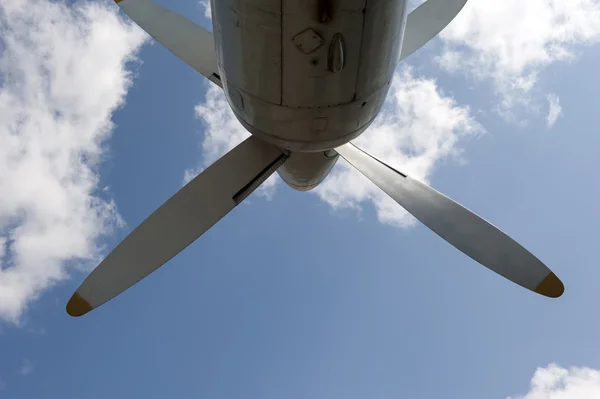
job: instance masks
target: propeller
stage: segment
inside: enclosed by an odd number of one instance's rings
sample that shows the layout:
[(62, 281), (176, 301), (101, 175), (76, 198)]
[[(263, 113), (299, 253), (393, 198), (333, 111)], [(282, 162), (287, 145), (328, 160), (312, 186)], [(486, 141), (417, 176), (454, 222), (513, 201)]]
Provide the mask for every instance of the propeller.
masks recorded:
[(564, 286), (557, 276), (536, 257), (500, 230), (474, 213), (430, 187), (398, 171), (350, 143), (348, 143), (335, 149), (341, 156), (425, 225), (459, 250), (484, 266), (515, 283), (544, 296), (555, 298), (563, 294)]
[[(126, 290), (166, 263), (212, 227), (256, 189), (287, 160), (288, 154), (280, 149), (257, 138), (251, 136), (188, 183), (145, 220), (114, 249), (84, 281), (69, 300), (66, 309), (70, 316), (80, 316), (98, 307)], [(542, 295), (555, 298), (563, 294), (564, 286), (554, 273), (532, 254), (500, 230), (474, 213), (430, 187), (396, 170), (348, 142), (334, 150), (424, 224), (455, 247), (476, 261), (513, 282)], [(185, 18), (147, 0), (115, 0), (121, 9), (154, 38), (181, 59), (218, 85), (222, 85), (212, 33)], [(464, 6), (467, 0), (428, 0), (409, 15), (402, 49), (401, 60), (412, 53), (440, 32)]]
[(66, 307), (67, 313), (72, 316), (80, 316), (94, 309), (118, 295), (150, 274), (184, 249), (209, 229), (239, 204), (284, 163), (287, 157), (280, 149), (255, 137), (251, 136), (202, 172), (169, 199), (122, 241), (97, 267), (84, 281), (70, 299)]

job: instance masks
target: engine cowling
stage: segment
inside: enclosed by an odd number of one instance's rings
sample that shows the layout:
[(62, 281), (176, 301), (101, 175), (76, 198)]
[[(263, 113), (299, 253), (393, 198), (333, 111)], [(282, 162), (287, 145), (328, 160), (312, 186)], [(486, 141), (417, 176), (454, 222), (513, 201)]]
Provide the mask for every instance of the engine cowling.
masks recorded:
[(212, 0), (213, 29), (219, 72), (225, 95), (236, 117), (249, 132), (279, 147), (296, 152), (317, 152), (335, 148), (356, 138), (370, 125), (380, 111), (386, 98), (399, 58), (406, 22), (408, 0), (221, 0)]

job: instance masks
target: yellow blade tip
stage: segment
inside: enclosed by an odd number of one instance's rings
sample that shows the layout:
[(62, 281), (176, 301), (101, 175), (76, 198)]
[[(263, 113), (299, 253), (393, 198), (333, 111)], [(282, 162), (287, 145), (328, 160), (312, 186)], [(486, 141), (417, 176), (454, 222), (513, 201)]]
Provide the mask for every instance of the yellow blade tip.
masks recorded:
[(67, 304), (66, 309), (67, 312), (70, 316), (77, 317), (81, 316), (87, 313), (93, 309), (89, 303), (84, 299), (76, 292), (75, 292)]
[(552, 272), (547, 275), (541, 283), (536, 287), (535, 292), (542, 295), (553, 298), (557, 298), (561, 296), (564, 292), (564, 286), (560, 279)]

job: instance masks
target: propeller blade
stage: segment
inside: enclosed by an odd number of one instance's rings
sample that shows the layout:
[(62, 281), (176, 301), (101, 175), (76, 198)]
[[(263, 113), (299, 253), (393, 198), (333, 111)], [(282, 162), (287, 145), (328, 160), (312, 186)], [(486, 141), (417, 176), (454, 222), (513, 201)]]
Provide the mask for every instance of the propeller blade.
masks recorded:
[(464, 7), (468, 0), (427, 0), (411, 12), (407, 18), (406, 25), (399, 62), (407, 57), (425, 45), (449, 25)]
[(124, 291), (157, 269), (193, 242), (240, 203), (285, 162), (287, 155), (277, 148), (255, 137), (251, 136), (202, 172), (169, 199), (133, 231), (109, 254), (85, 280), (73, 295), (66, 306), (67, 313), (72, 316), (80, 316), (96, 308)]
[(465, 254), (488, 268), (513, 282), (544, 296), (555, 298), (563, 294), (564, 286), (554, 273), (532, 254), (500, 230), (474, 213), (430, 187), (394, 169), (350, 143), (335, 149), (341, 156), (425, 225)]
[(190, 20), (149, 0), (114, 0), (117, 4), (134, 22), (176, 56), (217, 85), (222, 87), (218, 66), (213, 34)]

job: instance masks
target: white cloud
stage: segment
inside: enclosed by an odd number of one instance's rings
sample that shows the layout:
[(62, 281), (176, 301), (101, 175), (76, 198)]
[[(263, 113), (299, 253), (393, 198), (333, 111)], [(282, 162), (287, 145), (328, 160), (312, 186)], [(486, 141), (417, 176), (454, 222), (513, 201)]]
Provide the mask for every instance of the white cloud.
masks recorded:
[(19, 370), (19, 374), (23, 376), (30, 374), (34, 369), (33, 363), (28, 359), (24, 359)]
[(122, 105), (131, 80), (125, 66), (142, 44), (146, 35), (138, 28), (124, 22), (117, 14), (118, 8), (112, 3), (76, 2), (69, 5), (61, 1), (37, 0), (5, 0), (0, 3), (0, 37), (3, 43), (0, 59), (0, 197), (0, 318), (17, 324), (25, 308), (44, 291), (67, 277), (70, 269), (89, 265), (100, 255), (99, 240), (120, 221), (113, 202), (102, 197), (99, 192), (98, 164), (102, 159), (105, 144), (112, 131), (111, 113)]
[(548, 113), (546, 119), (546, 123), (548, 128), (553, 127), (557, 120), (562, 114), (562, 108), (559, 102), (559, 97), (555, 94), (547, 94), (548, 106)]
[[(208, 87), (205, 101), (197, 105), (194, 109), (196, 117), (204, 123), (203, 138), (201, 145), (203, 154), (203, 163), (199, 168), (186, 170), (184, 176), (184, 182), (186, 183), (207, 167), (244, 140), (250, 135), (238, 121), (230, 107), (221, 88), (207, 81)], [(278, 175), (275, 173), (263, 183), (256, 192), (267, 199), (271, 199), (273, 195), (279, 179)]]
[(210, 0), (200, 0), (199, 4), (202, 9), (204, 10), (204, 14), (205, 18), (210, 19), (212, 18), (211, 9), (211, 5)]
[[(442, 93), (434, 80), (415, 76), (410, 67), (403, 67), (395, 76), (384, 108), (371, 127), (353, 143), (395, 168), (426, 183), (439, 162), (448, 157), (460, 158), (459, 142), (463, 138), (483, 132), (483, 128), (471, 117), (469, 108), (457, 105), (454, 100)], [(332, 173), (315, 191), (318, 196), (334, 208), (349, 208), (360, 209), (360, 204), (369, 201), (375, 206), (378, 218), (381, 222), (399, 226), (411, 225), (415, 219), (376, 186), (341, 159)]]
[(569, 369), (559, 367), (555, 364), (551, 364), (547, 367), (537, 369), (531, 381), (529, 392), (522, 396), (509, 397), (506, 399), (595, 399), (600, 398), (600, 370), (582, 367), (573, 367)]
[(596, 0), (507, 0), (503, 1), (481, 0), (470, 0), (458, 16), (440, 35), (443, 40), (444, 48), (437, 61), (447, 71), (466, 74), (478, 80), (490, 79), (495, 90), (501, 96), (500, 113), (510, 119), (513, 115), (511, 110), (518, 105), (535, 110), (536, 106), (531, 104), (533, 91), (538, 87), (539, 74), (547, 67), (558, 61), (573, 60), (576, 56), (578, 47), (597, 43), (600, 39), (600, 2)]

